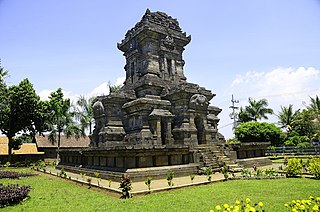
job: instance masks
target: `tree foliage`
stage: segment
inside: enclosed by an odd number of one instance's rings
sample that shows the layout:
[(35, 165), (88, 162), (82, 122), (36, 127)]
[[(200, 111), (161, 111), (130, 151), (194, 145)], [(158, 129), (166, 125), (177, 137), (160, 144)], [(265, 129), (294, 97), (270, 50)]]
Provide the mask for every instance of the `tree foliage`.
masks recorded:
[(34, 137), (37, 132), (43, 132), (42, 122), (43, 124), (42, 108), (42, 104), (39, 97), (36, 93), (32, 85), (28, 79), (23, 79), (19, 84), (8, 87), (6, 85), (2, 87), (1, 91), (0, 108), (0, 126), (2, 133), (8, 137), (9, 143), (9, 160), (11, 154), (12, 148), (18, 148), (20, 143), (15, 142), (14, 138), (18, 132), (19, 133), (27, 134)]
[(241, 142), (271, 142), (272, 145), (278, 144), (280, 141), (281, 132), (280, 128), (279, 128), (273, 124), (271, 124), (264, 122), (263, 123), (257, 122), (248, 122), (244, 123), (241, 123), (239, 127), (235, 129), (235, 137)]
[(288, 107), (282, 106), (281, 105), (281, 110), (278, 114), (277, 116), (279, 120), (278, 123), (280, 126), (280, 127), (284, 129), (288, 132), (290, 132), (292, 129), (293, 125), (297, 119), (297, 118), (299, 114), (300, 110), (293, 111), (293, 106), (291, 103)]
[(77, 138), (84, 135), (84, 133), (79, 126), (76, 125), (74, 121), (74, 114), (70, 110), (71, 105), (70, 103), (70, 99), (65, 99), (61, 88), (59, 88), (50, 94), (49, 99), (48, 105), (49, 111), (47, 126), (48, 124), (48, 131), (50, 131), (49, 140), (53, 143), (57, 143), (57, 157), (59, 160), (59, 153), (61, 142), (61, 135), (65, 134), (68, 139), (70, 136), (74, 136)]
[(310, 104), (305, 108), (301, 110), (293, 111), (292, 106), (293, 105), (289, 105), (289, 107), (281, 107), (281, 110), (278, 115), (279, 122), (278, 120), (279, 125), (287, 131), (283, 137), (284, 137), (283, 141), (284, 145), (289, 146), (293, 146), (297, 148), (301, 148), (311, 146), (313, 142), (320, 142), (320, 101), (318, 95), (314, 98), (310, 97)]
[(95, 101), (95, 97), (92, 97), (88, 99), (86, 97), (82, 96), (80, 96), (77, 101), (75, 107), (74, 105), (75, 111), (75, 116), (76, 118), (80, 123), (82, 131), (85, 132), (85, 130), (89, 128), (89, 134), (92, 134), (92, 126), (94, 122), (93, 105), (94, 99)]
[(273, 110), (270, 108), (268, 108), (268, 101), (265, 99), (257, 100), (250, 98), (249, 97), (248, 103), (249, 101), (249, 105), (244, 108), (240, 108), (240, 111), (238, 115), (238, 120), (240, 123), (252, 121), (257, 121), (263, 119), (268, 119), (268, 114), (273, 114)]

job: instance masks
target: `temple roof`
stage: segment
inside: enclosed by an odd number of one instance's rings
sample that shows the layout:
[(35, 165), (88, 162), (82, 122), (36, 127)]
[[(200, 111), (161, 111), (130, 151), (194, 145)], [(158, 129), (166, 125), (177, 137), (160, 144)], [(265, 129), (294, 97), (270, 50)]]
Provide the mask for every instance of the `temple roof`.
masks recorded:
[[(65, 135), (61, 136), (61, 141), (60, 148), (75, 148), (88, 147), (90, 143), (90, 141), (89, 137), (81, 137), (77, 139), (75, 137), (71, 137), (67, 138)], [(36, 139), (36, 143), (39, 149), (40, 148), (57, 148), (57, 142), (56, 142), (53, 144), (49, 141), (48, 136), (37, 136)]]
[(148, 8), (142, 18), (132, 29), (128, 30), (128, 31), (125, 36), (127, 37), (127, 36), (138, 28), (149, 23), (153, 23), (167, 28), (181, 32), (183, 32), (182, 31), (179, 25), (179, 22), (175, 19), (163, 12), (158, 11), (156, 12), (151, 12)]
[(177, 19), (174, 18), (170, 16), (163, 12), (158, 11), (156, 12), (152, 12), (148, 9), (147, 9), (141, 20), (132, 28), (125, 33), (125, 39), (120, 42), (122, 43), (118, 43), (118, 48), (122, 45), (124, 44), (133, 37), (140, 33), (143, 29), (155, 30), (157, 31), (160, 29), (156, 29), (160, 27), (161, 29), (160, 31), (168, 33), (168, 31), (170, 31), (170, 35), (174, 36), (174, 35), (179, 37), (181, 39), (186, 41), (186, 44), (190, 42), (191, 38), (190, 34), (187, 38), (185, 31), (183, 33), (182, 30)]

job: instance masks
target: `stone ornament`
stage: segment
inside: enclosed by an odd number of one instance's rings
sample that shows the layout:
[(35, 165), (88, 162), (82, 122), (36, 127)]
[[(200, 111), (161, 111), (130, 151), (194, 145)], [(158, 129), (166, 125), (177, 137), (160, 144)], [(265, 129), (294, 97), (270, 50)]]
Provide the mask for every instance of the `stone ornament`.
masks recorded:
[(195, 108), (200, 108), (198, 107), (202, 108), (207, 107), (209, 104), (207, 97), (201, 94), (194, 94), (190, 99), (190, 107)]

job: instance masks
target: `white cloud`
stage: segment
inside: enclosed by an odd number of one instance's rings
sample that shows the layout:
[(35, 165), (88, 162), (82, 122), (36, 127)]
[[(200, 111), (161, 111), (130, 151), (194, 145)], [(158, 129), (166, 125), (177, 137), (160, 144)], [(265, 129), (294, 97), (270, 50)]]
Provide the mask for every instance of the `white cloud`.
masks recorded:
[(308, 95), (314, 95), (319, 88), (318, 84), (320, 77), (320, 71), (312, 67), (307, 68), (301, 67), (296, 69), (292, 68), (277, 68), (269, 72), (248, 72), (244, 75), (239, 75), (231, 84), (231, 90), (235, 93), (238, 98), (245, 99), (245, 101), (250, 97), (258, 99), (263, 98), (269, 99), (274, 102), (282, 105), (293, 104), (297, 103), (299, 101), (298, 105), (301, 105), (301, 102), (309, 98)]
[[(280, 106), (287, 106), (292, 103), (295, 109), (304, 108), (304, 102), (309, 103), (310, 101), (310, 96), (320, 95), (320, 89), (319, 85), (320, 75), (320, 70), (313, 67), (300, 67), (298, 68), (277, 68), (268, 72), (264, 72), (252, 71), (238, 76), (231, 82), (230, 86), (231, 94), (234, 94), (235, 98), (240, 99), (240, 103), (236, 106), (244, 106), (248, 103), (248, 98), (251, 97), (258, 100), (263, 98), (267, 99), (270, 107), (277, 113), (280, 111)], [(232, 122), (229, 116), (232, 110), (224, 110), (220, 117), (221, 121), (220, 126), (224, 126)], [(231, 125), (221, 130), (226, 137), (232, 137)], [(269, 118), (269, 122), (277, 122), (277, 118), (273, 116)], [(229, 103), (222, 108), (229, 108)]]
[(125, 76), (121, 77), (118, 77), (116, 80), (116, 81), (115, 85), (119, 86), (117, 85), (123, 85), (123, 84), (125, 80)]
[(49, 97), (51, 92), (53, 92), (53, 90), (43, 90), (39, 92), (38, 95), (39, 95), (41, 100), (48, 100), (48, 96)]
[[(40, 97), (41, 100), (49, 100), (49, 97), (51, 93), (55, 91), (56, 90), (50, 90), (44, 89), (46, 90), (43, 90), (37, 93)], [(79, 95), (73, 94), (72, 91), (68, 91), (62, 90), (63, 94), (64, 94), (64, 98), (69, 98), (71, 101), (72, 102), (76, 101), (78, 99)]]
[[(92, 90), (88, 95), (89, 96), (95, 96), (108, 95), (109, 93), (109, 84), (113, 85), (113, 83), (108, 82), (104, 82)], [(125, 82), (125, 77), (118, 77), (115, 82), (114, 85), (123, 85), (124, 80)]]
[(109, 93), (109, 84), (108, 82), (104, 82), (92, 90), (88, 95), (89, 96), (95, 96), (108, 95)]
[[(83, 96), (88, 97), (97, 96), (108, 95), (109, 93), (109, 84), (113, 84), (109, 82), (104, 82), (102, 83), (96, 87), (90, 92)], [(80, 96), (79, 94), (75, 94), (71, 91), (67, 91), (63, 90), (64, 96), (66, 98), (68, 98), (72, 101), (70, 102), (75, 102), (78, 98)], [(48, 100), (51, 93), (52, 92), (56, 90), (52, 90), (46, 89), (39, 92), (38, 93), (38, 94), (42, 100)], [(118, 77), (114, 85), (122, 85), (125, 80), (125, 77)]]

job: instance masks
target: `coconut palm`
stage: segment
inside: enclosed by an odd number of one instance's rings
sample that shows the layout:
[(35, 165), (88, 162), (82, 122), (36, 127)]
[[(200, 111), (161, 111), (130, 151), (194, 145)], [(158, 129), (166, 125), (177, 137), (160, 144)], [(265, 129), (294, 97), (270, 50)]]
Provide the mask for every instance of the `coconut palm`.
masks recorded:
[(80, 123), (82, 130), (84, 131), (87, 129), (89, 129), (89, 134), (92, 134), (92, 126), (94, 122), (93, 105), (93, 103), (95, 99), (95, 97), (92, 97), (88, 99), (86, 97), (82, 96), (80, 96), (77, 101), (75, 106), (76, 118)]
[(241, 106), (238, 114), (238, 121), (239, 123), (250, 122), (251, 120), (249, 113), (242, 107)]
[(311, 104), (310, 102), (310, 104), (307, 108), (311, 113), (312, 114), (312, 118), (311, 123), (315, 130), (314, 136), (313, 137), (320, 141), (320, 100), (318, 96), (318, 95), (314, 98), (310, 97)]
[(291, 103), (288, 107), (282, 106), (281, 107), (281, 112), (280, 110), (277, 116), (279, 120), (278, 123), (282, 129), (283, 128), (286, 129), (287, 132), (289, 132), (292, 130), (293, 124), (297, 121), (297, 117), (300, 112), (300, 110), (293, 111), (293, 106)]
[(311, 102), (309, 106), (307, 106), (307, 109), (310, 110), (315, 113), (319, 115), (320, 113), (320, 100), (318, 96), (317, 96), (314, 98), (310, 97), (310, 100)]
[(249, 98), (249, 105), (245, 107), (245, 111), (247, 112), (249, 116), (251, 121), (255, 121), (263, 119), (261, 118), (268, 119), (267, 114), (273, 114), (273, 110), (271, 108), (267, 108), (268, 104), (267, 100), (266, 99), (262, 99), (257, 101), (255, 99)]

